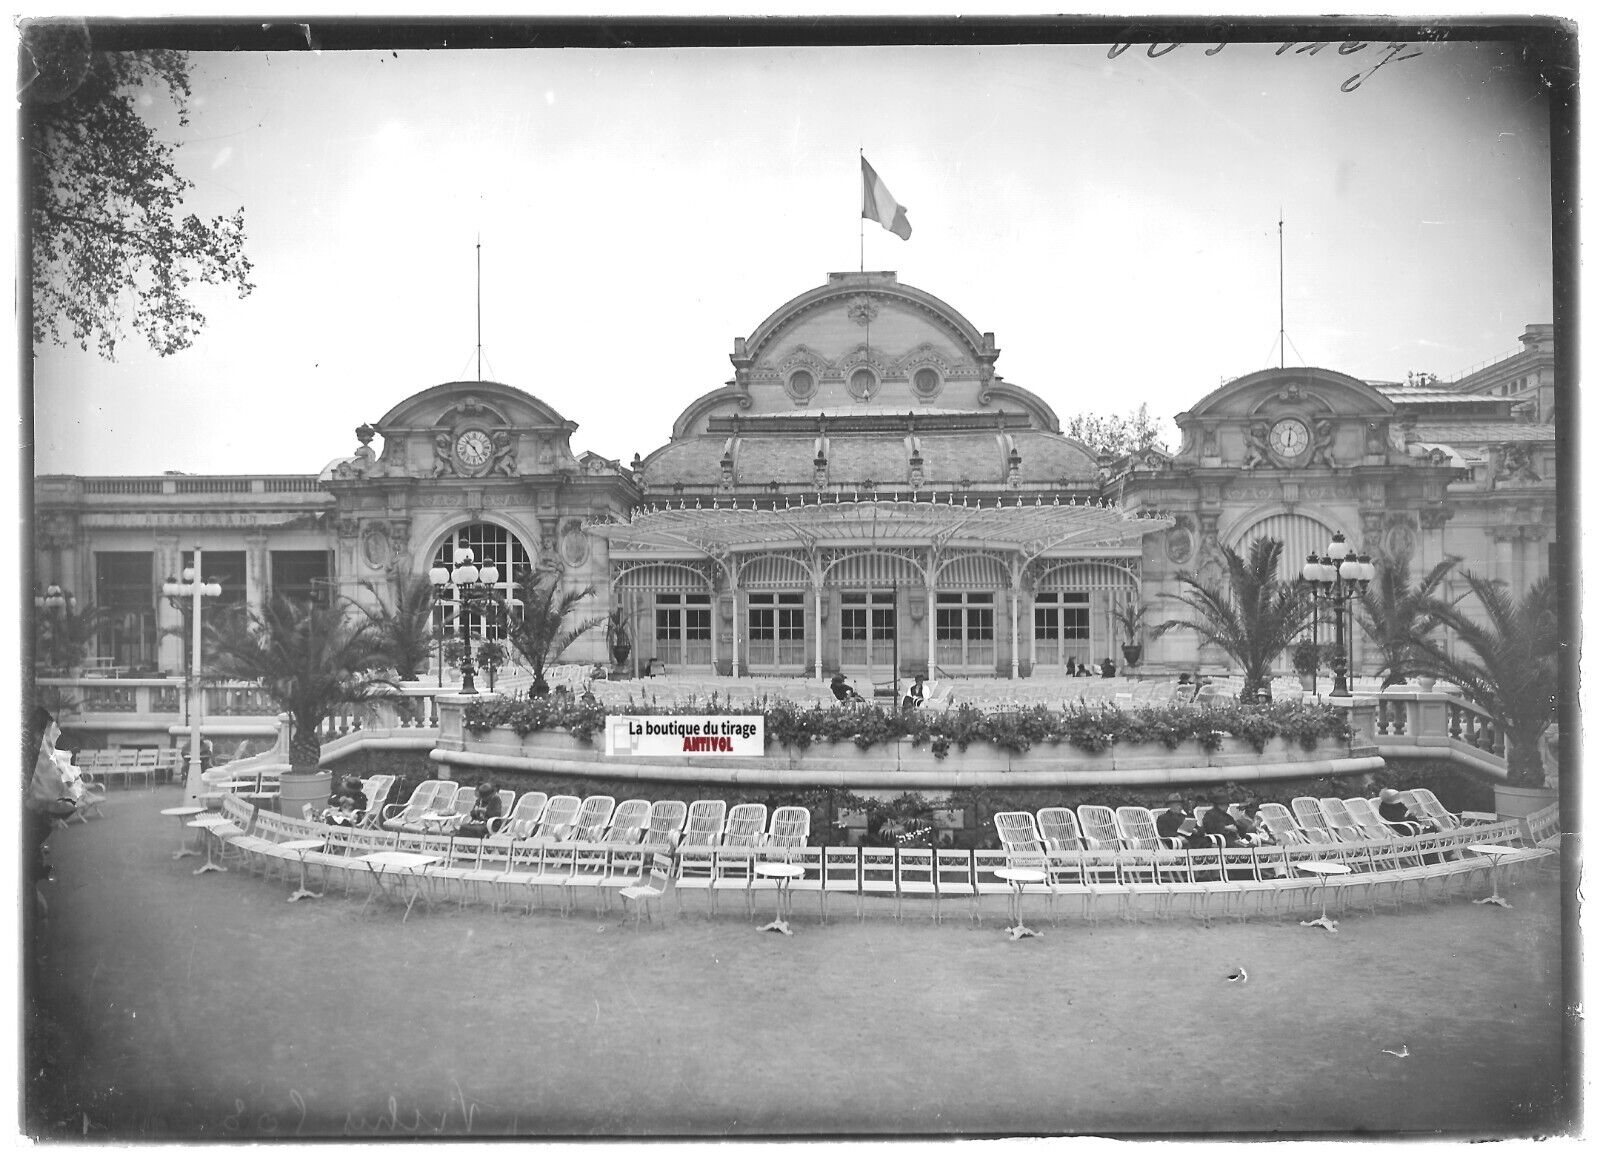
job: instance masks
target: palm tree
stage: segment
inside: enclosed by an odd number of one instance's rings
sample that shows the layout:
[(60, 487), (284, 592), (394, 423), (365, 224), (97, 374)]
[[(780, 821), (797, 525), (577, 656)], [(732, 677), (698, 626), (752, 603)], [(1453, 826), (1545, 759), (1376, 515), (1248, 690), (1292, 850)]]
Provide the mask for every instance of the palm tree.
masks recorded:
[(1294, 641), (1310, 621), (1311, 603), (1296, 583), (1279, 580), (1278, 569), (1283, 549), (1282, 541), (1261, 536), (1248, 545), (1247, 558), (1230, 548), (1220, 548), (1228, 573), (1223, 585), (1212, 585), (1195, 573), (1181, 569), (1175, 576), (1187, 587), (1176, 597), (1191, 609), (1191, 614), (1163, 622), (1153, 630), (1157, 638), (1178, 627), (1195, 631), (1203, 644), (1215, 644), (1242, 668), (1244, 680), (1241, 701), (1269, 698), (1272, 664)]
[(595, 595), (593, 584), (580, 589), (563, 588), (564, 570), (558, 566), (538, 571), (523, 565), (516, 572), (516, 588), (523, 594), (520, 618), (514, 618), (507, 632), (507, 638), (533, 673), (531, 696), (540, 697), (549, 692), (544, 673), (578, 637), (607, 622), (605, 615), (590, 617), (571, 627), (566, 624), (581, 602)]
[(1448, 557), (1433, 566), (1416, 586), (1411, 583), (1409, 554), (1378, 561), (1376, 580), (1358, 597), (1357, 620), (1381, 655), (1383, 663), (1378, 672), (1385, 676), (1384, 686), (1406, 683), (1413, 673), (1416, 642), (1431, 635), (1440, 626), (1441, 613), (1450, 606), (1433, 595), (1460, 557)]
[(387, 598), (371, 581), (363, 581), (361, 586), (374, 596), (378, 609), (371, 614), (372, 624), (380, 637), (390, 662), (403, 682), (417, 680), (420, 670), (425, 670), (433, 653), (436, 639), (432, 622), (435, 598), (432, 582), (426, 575), (418, 575), (407, 569), (395, 569), (390, 576)]
[(390, 699), (399, 687), (384, 671), (389, 662), (382, 637), (368, 614), (348, 598), (335, 605), (310, 605), (281, 596), (273, 598), (261, 612), (235, 607), (205, 631), (212, 651), (210, 670), (216, 677), (255, 682), (278, 707), (294, 719), (289, 756), (294, 773), (314, 773), (320, 764), (321, 743), (318, 732), (323, 719), (343, 706), (369, 704)]
[(1463, 574), (1471, 592), (1482, 606), (1487, 621), (1479, 623), (1456, 606), (1446, 606), (1437, 613), (1439, 624), (1455, 635), (1459, 648), (1451, 650), (1432, 638), (1416, 638), (1412, 658), (1417, 672), (1453, 683), (1493, 716), (1506, 742), (1507, 783), (1518, 787), (1543, 787), (1545, 774), (1539, 751), (1540, 736), (1556, 717), (1561, 636), (1553, 586), (1547, 577), (1535, 582), (1519, 601), (1511, 597), (1503, 582), (1469, 573)]

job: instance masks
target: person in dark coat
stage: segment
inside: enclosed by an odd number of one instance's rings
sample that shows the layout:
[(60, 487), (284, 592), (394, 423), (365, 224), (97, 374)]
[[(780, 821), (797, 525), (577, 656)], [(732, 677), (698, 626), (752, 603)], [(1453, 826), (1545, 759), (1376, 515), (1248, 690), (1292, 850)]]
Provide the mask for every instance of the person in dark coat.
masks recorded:
[(830, 682), (831, 691), (839, 702), (844, 703), (862, 700), (860, 696), (849, 684), (842, 672), (836, 672)]
[(1102, 662), (1100, 666), (1100, 675), (1104, 678), (1112, 678), (1116, 676), (1116, 668), (1111, 658), (1107, 657)]
[(1240, 834), (1237, 821), (1227, 809), (1225, 803), (1213, 800), (1203, 815), (1200, 830), (1207, 835), (1220, 835), (1228, 846), (1240, 845)]
[(1412, 814), (1400, 795), (1399, 791), (1393, 788), (1385, 788), (1380, 794), (1378, 813), (1384, 822), (1403, 834), (1412, 834), (1427, 830), (1438, 829), (1431, 820), (1419, 818)]
[(1181, 795), (1174, 794), (1169, 797), (1166, 809), (1155, 815), (1155, 822), (1158, 836), (1164, 839), (1177, 837), (1181, 823), (1190, 817)]
[(484, 838), (489, 834), (489, 820), (501, 817), (503, 805), (494, 782), (484, 782), (478, 786), (477, 795), (465, 819), (457, 829), (456, 834), (461, 837), (470, 837)]

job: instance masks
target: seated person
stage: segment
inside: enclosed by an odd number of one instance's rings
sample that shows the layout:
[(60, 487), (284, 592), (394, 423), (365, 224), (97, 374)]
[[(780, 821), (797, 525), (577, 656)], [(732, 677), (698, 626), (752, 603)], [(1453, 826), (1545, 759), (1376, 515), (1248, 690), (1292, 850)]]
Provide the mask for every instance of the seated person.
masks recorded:
[(902, 710), (912, 710), (920, 707), (923, 703), (925, 696), (924, 692), (923, 677), (919, 676), (914, 679), (907, 695), (902, 700)]
[(1081, 677), (1087, 677), (1092, 676), (1088, 668), (1080, 661), (1077, 665), (1074, 676)]
[(1106, 657), (1100, 665), (1100, 676), (1104, 678), (1112, 678), (1116, 676), (1116, 668), (1111, 658)]
[(458, 837), (475, 838), (487, 837), (489, 833), (489, 820), (501, 816), (503, 805), (494, 782), (484, 782), (477, 788), (477, 795), (464, 820), (455, 831)]
[(1405, 834), (1414, 834), (1426, 830), (1438, 830), (1437, 826), (1430, 820), (1419, 818), (1412, 814), (1400, 796), (1400, 792), (1393, 788), (1387, 788), (1381, 791), (1378, 812), (1383, 821), (1399, 832)]
[(1189, 817), (1180, 823), (1177, 834), (1168, 844), (1174, 848), (1209, 849), (1216, 845), (1211, 836), (1202, 831), (1193, 818)]
[(1164, 839), (1177, 837), (1182, 821), (1192, 820), (1181, 795), (1174, 794), (1169, 797), (1167, 808), (1154, 816), (1158, 836)]
[(836, 672), (830, 682), (831, 691), (839, 702), (843, 703), (863, 700), (860, 696), (849, 684), (842, 672)]
[(1209, 802), (1208, 809), (1202, 814), (1201, 829), (1204, 834), (1222, 836), (1227, 845), (1238, 845), (1239, 831), (1236, 819), (1227, 809), (1226, 803), (1214, 799)]
[(1251, 801), (1240, 807), (1233, 815), (1239, 838), (1246, 844), (1256, 844), (1266, 841), (1266, 834), (1264, 826), (1257, 819), (1260, 807), (1259, 801)]
[(345, 779), (330, 798), (329, 803), (320, 816), (320, 821), (332, 825), (355, 826), (367, 810), (368, 800), (360, 781), (352, 777)]

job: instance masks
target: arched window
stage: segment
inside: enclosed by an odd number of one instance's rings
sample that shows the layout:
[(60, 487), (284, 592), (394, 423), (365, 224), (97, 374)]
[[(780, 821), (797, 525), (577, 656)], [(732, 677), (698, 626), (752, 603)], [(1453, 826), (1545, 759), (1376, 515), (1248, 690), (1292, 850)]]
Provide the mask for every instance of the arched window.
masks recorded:
[[(497, 524), (483, 522), (460, 527), (445, 537), (435, 555), (431, 566), (453, 568), (456, 552), (462, 548), (471, 549), (478, 567), (492, 563), (500, 572), (496, 587), (502, 600), (513, 601), (515, 577), (521, 570), (530, 566), (531, 558), (525, 546), (511, 531)], [(435, 605), (434, 614), (435, 631), (459, 636), (460, 629), (454, 604)], [(468, 622), (469, 632), (480, 640), (503, 636), (503, 627), (480, 613), (472, 613)]]

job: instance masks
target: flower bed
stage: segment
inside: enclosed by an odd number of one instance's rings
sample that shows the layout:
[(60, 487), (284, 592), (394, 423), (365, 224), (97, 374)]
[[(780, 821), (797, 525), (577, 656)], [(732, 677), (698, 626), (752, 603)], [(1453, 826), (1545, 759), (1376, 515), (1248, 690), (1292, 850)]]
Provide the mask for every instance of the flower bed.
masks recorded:
[(1067, 745), (1087, 755), (1099, 755), (1116, 746), (1155, 742), (1170, 752), (1192, 743), (1208, 754), (1218, 752), (1229, 737), (1262, 754), (1275, 739), (1311, 751), (1326, 741), (1349, 741), (1350, 728), (1343, 712), (1323, 705), (1212, 706), (1176, 705), (1124, 708), (1080, 704), (1056, 710), (1040, 705), (1014, 711), (987, 713), (965, 705), (935, 715), (862, 705), (799, 705), (790, 701), (764, 700), (741, 705), (713, 699), (670, 707), (634, 704), (608, 708), (596, 702), (557, 697), (526, 699), (500, 697), (476, 700), (463, 709), (463, 726), (478, 738), (495, 729), (508, 729), (522, 739), (533, 733), (563, 732), (586, 744), (603, 730), (606, 715), (745, 714), (764, 716), (766, 753), (804, 752), (817, 743), (850, 743), (863, 752), (878, 747), (927, 746), (935, 758), (946, 758), (952, 746), (962, 751), (979, 742), (1017, 756), (1041, 745)]

